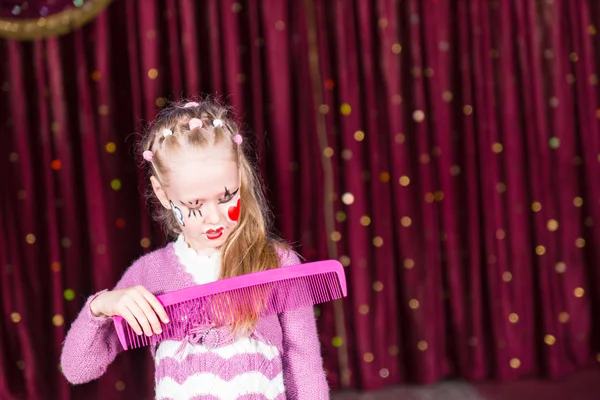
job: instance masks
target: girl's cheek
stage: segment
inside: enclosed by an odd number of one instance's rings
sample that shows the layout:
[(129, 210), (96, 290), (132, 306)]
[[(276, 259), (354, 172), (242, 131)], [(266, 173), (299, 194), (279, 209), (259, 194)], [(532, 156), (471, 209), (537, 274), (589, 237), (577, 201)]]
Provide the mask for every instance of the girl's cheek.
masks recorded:
[(231, 205), (228, 207), (227, 214), (228, 220), (231, 222), (236, 222), (239, 220), (240, 212), (240, 199), (238, 199), (235, 205)]

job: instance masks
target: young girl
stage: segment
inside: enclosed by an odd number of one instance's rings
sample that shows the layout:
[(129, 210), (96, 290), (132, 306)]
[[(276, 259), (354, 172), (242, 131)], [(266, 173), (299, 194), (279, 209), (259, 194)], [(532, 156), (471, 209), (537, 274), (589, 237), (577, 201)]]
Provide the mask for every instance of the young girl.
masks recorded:
[[(243, 139), (235, 122), (229, 117), (227, 109), (212, 101), (177, 104), (161, 112), (143, 141), (143, 157), (149, 165), (151, 186), (162, 206), (159, 218), (175, 241), (138, 259), (126, 272), (113, 290), (104, 290), (90, 297), (66, 336), (61, 359), (62, 371), (70, 383), (80, 384), (100, 377), (122, 349), (112, 323), (112, 315), (122, 316), (138, 334), (150, 335), (162, 333), (159, 321), (168, 323), (168, 317), (155, 295), (253, 272), (298, 264), (298, 257), (269, 233), (268, 214), (258, 177), (244, 154)], [(304, 308), (254, 320), (250, 314), (235, 323), (235, 327), (200, 326), (183, 341), (166, 340), (151, 349), (155, 363), (156, 399), (300, 399), (317, 400), (329, 398), (312, 308)]]

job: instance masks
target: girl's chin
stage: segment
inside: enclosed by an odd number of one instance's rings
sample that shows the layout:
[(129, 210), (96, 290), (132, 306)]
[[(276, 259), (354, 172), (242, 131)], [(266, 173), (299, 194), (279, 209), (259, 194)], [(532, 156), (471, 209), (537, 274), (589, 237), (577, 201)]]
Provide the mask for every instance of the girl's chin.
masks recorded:
[(218, 240), (208, 240), (203, 237), (201, 241), (195, 242), (196, 244), (192, 246), (198, 255), (212, 256), (214, 254), (223, 246), (225, 241), (220, 239)]
[(225, 240), (222, 238), (218, 238), (220, 239), (211, 239), (213, 240), (204, 239), (201, 244), (208, 248), (215, 248), (220, 247), (224, 244)]
[(219, 237), (211, 237), (204, 235), (203, 235), (195, 240), (194, 241), (199, 247), (213, 248), (222, 246), (225, 242), (227, 236), (223, 235)]

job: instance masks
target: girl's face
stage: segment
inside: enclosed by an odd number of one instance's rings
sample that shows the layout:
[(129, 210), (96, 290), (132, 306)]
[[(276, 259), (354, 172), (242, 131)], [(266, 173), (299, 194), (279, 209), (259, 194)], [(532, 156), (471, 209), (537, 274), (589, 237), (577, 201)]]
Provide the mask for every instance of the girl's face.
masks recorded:
[(236, 225), (240, 214), (240, 181), (238, 164), (232, 159), (230, 149), (225, 146), (217, 146), (207, 150), (193, 150), (182, 155), (175, 160), (170, 160), (170, 170), (166, 178), (168, 185), (162, 186), (155, 177), (151, 177), (153, 188), (162, 205), (171, 209), (182, 230), (186, 242), (194, 248), (198, 254), (210, 255), (223, 245), (225, 241)]

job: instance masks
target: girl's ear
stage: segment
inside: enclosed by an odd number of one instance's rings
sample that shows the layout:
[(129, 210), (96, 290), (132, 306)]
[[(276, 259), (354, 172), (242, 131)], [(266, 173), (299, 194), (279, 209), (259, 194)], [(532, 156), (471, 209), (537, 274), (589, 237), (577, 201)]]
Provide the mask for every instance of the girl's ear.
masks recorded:
[(162, 188), (162, 187), (158, 180), (155, 176), (151, 176), (150, 178), (152, 186), (153, 189), (155, 194), (161, 203), (166, 209), (171, 209), (170, 204), (165, 192)]

